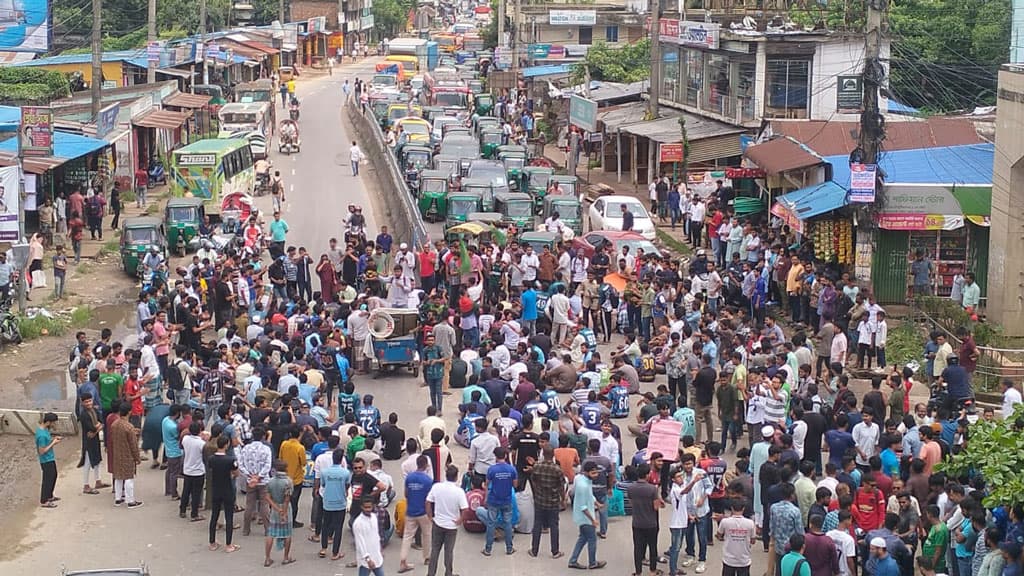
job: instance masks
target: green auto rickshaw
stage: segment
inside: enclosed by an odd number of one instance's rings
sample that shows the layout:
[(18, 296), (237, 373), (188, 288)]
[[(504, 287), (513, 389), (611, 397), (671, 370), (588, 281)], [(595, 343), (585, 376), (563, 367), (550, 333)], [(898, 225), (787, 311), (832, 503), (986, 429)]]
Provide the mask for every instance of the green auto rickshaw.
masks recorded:
[(489, 129), (480, 133), (479, 142), (480, 152), (483, 157), (488, 159), (496, 157), (498, 147), (501, 146), (504, 140), (504, 133), (500, 130)]
[(501, 120), (493, 116), (478, 116), (473, 123), (473, 131), (478, 134), (488, 129), (494, 129), (501, 130)]
[(520, 178), (520, 173), (525, 166), (527, 161), (526, 155), (519, 152), (501, 152), (499, 158), (505, 167), (508, 182), (511, 188), (518, 190), (518, 186)]
[(528, 193), (533, 197), (536, 210), (540, 212), (543, 205), (543, 199), (546, 195), (548, 184), (554, 173), (552, 168), (537, 166), (527, 166), (522, 169), (520, 177), (519, 190)]
[(562, 194), (578, 197), (578, 179), (576, 176), (566, 175), (554, 175), (552, 178), (552, 185), (557, 182)]
[(418, 207), (424, 219), (429, 222), (435, 222), (443, 220), (446, 214), (447, 198), (450, 188), (450, 181), (451, 173), (443, 170), (423, 170), (419, 176), (419, 188)]
[(495, 193), (493, 183), (484, 178), (463, 178), (461, 184), (461, 191), (478, 194), (481, 199), (481, 211), (494, 211), (494, 195)]
[(450, 192), (447, 197), (447, 201), (445, 221), (446, 227), (453, 226), (467, 221), (468, 213), (483, 211), (482, 204), (482, 197), (479, 191), (469, 191), (464, 190), (456, 192)]
[(494, 210), (502, 215), (502, 220), (508, 224), (512, 224), (520, 230), (524, 230), (533, 228), (534, 220), (534, 215), (532, 199), (528, 194), (517, 192), (502, 192), (495, 194), (494, 200)]
[(475, 96), (474, 107), (476, 114), (483, 116), (487, 116), (492, 113), (494, 106), (494, 99), (492, 95), (485, 93), (480, 93)]
[(544, 197), (542, 216), (545, 220), (555, 212), (558, 212), (560, 220), (578, 236), (582, 235), (582, 209), (580, 201), (577, 196), (561, 195), (553, 195)]
[(432, 162), (433, 149), (426, 145), (409, 143), (403, 146), (401, 152), (400, 164), (403, 171), (418, 170), (430, 166)]
[(533, 247), (534, 252), (539, 254), (543, 251), (543, 247), (547, 246), (553, 251), (562, 238), (557, 233), (544, 231), (528, 231), (522, 233), (519, 238), (519, 243), (521, 246), (527, 244)]
[(141, 275), (141, 264), (146, 253), (151, 247), (157, 247), (160, 253), (166, 258), (167, 246), (163, 223), (159, 218), (150, 216), (125, 218), (121, 228), (120, 246), (121, 264), (126, 273), (134, 277)]
[(514, 144), (504, 144), (499, 146), (497, 150), (498, 158), (500, 159), (502, 154), (511, 153), (518, 153), (528, 157), (529, 153), (529, 149), (526, 146)]
[(198, 241), (199, 229), (205, 214), (203, 198), (184, 197), (168, 199), (165, 209), (164, 225), (166, 232), (167, 245), (173, 248), (177, 255), (184, 256), (187, 251), (198, 248)]

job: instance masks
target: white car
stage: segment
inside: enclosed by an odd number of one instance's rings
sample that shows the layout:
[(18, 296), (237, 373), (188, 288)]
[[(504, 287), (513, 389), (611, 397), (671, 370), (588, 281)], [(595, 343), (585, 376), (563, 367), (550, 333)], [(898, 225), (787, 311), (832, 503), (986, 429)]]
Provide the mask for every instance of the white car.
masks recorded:
[(589, 225), (590, 230), (622, 231), (622, 217), (623, 212), (622, 207), (624, 204), (633, 215), (634, 221), (632, 230), (642, 235), (645, 239), (653, 241), (656, 236), (655, 227), (645, 206), (635, 197), (627, 196), (603, 196), (594, 201), (590, 206), (588, 213)]

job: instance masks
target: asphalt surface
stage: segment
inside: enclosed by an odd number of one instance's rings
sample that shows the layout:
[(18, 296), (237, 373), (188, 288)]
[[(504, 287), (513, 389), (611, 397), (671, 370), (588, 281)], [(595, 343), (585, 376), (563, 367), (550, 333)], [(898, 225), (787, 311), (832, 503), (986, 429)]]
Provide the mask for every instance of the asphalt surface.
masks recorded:
[[(114, 508), (112, 494), (81, 495), (81, 471), (75, 468), (76, 457), (58, 463), (61, 475), (55, 493), (62, 498), (58, 508), (19, 515), (19, 523), (3, 528), (20, 532), (20, 543), (0, 556), (0, 575), (58, 575), (61, 569), (79, 570), (137, 566), (144, 563), (154, 576), (182, 574), (214, 574), (228, 576), (265, 572), (301, 574), (354, 575), (358, 569), (345, 566), (354, 555), (350, 533), (345, 529), (343, 550), (348, 556), (338, 563), (316, 558), (319, 545), (306, 541), (307, 528), (296, 529), (292, 552), (298, 563), (281, 567), (281, 552), (274, 550), (275, 566), (263, 569), (263, 538), (255, 533), (245, 538), (236, 530), (234, 542), (243, 548), (234, 554), (207, 551), (207, 523), (190, 523), (177, 517), (177, 503), (163, 496), (163, 473), (142, 463), (136, 481), (136, 495), (146, 503), (141, 509)], [(288, 191), (284, 217), (290, 226), (288, 244), (305, 246), (316, 260), (326, 248), (329, 237), (342, 237), (341, 223), (349, 203), (369, 207), (373, 184), (351, 176), (348, 159), (350, 139), (340, 120), (343, 78), (370, 77), (373, 60), (337, 68), (333, 76), (300, 80), (297, 93), (302, 101), (301, 153), (284, 158), (272, 152), (275, 169), (281, 170)], [(505, 557), (498, 543), (492, 558), (481, 557), (484, 535), (460, 532), (455, 551), (455, 570), (464, 575), (487, 571), (494, 576), (530, 574), (539, 571), (563, 573), (577, 533), (568, 511), (561, 514), (561, 547), (567, 558), (551, 560), (547, 534), (542, 541), (540, 558), (528, 557), (529, 535), (515, 534), (516, 554)], [(359, 393), (373, 393), (383, 414), (395, 411), (408, 436), (414, 435), (428, 405), (427, 392), (407, 371), (379, 379), (360, 377), (356, 382)], [(609, 562), (602, 573), (624, 575), (633, 573), (630, 518), (611, 518), (608, 540), (598, 540), (598, 558)], [(400, 539), (393, 539), (384, 552), (386, 574), (398, 573)], [(659, 550), (667, 551), (670, 541), (667, 510), (662, 510)], [(449, 433), (454, 434), (457, 396), (445, 397)], [(709, 549), (708, 574), (720, 574), (720, 545)], [(402, 494), (399, 462), (387, 462), (384, 469), (396, 479), (396, 489)], [(621, 420), (624, 458), (634, 453), (633, 441)], [(311, 498), (308, 490), (302, 495), (299, 519), (308, 520)], [(755, 544), (754, 575), (765, 572), (765, 557)], [(465, 470), (467, 451), (452, 444), (455, 463)], [(378, 224), (371, 209), (365, 210), (370, 232), (375, 235)], [(257, 199), (262, 209), (270, 210), (269, 196)], [(37, 486), (38, 472), (22, 481)], [(643, 387), (652, 390), (665, 377), (660, 375), (657, 382)], [(414, 574), (421, 575), (427, 570), (418, 565)], [(67, 439), (77, 447), (79, 438)], [(217, 538), (223, 544), (223, 532)]]

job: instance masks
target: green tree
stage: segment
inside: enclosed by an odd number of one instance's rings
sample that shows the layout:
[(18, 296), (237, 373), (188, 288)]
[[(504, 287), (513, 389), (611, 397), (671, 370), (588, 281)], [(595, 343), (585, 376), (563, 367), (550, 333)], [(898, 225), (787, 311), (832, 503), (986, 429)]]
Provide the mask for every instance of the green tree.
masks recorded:
[(374, 20), (376, 29), (381, 37), (393, 37), (406, 29), (410, 12), (416, 4), (413, 0), (374, 0), (373, 7)]
[(989, 506), (1024, 504), (1024, 434), (1017, 426), (1018, 419), (1024, 416), (1024, 408), (1019, 404), (1014, 414), (1011, 418), (988, 422), (980, 420), (970, 426), (970, 436), (962, 451), (938, 466), (939, 470), (946, 472), (950, 477), (960, 477), (971, 473), (980, 474), (985, 480), (990, 493), (984, 500), (984, 505)]
[(618, 48), (613, 48), (602, 42), (595, 43), (589, 50), (584, 60), (573, 67), (573, 82), (578, 83), (584, 82), (588, 67), (591, 80), (627, 83), (637, 82), (650, 77), (650, 42), (647, 38)]

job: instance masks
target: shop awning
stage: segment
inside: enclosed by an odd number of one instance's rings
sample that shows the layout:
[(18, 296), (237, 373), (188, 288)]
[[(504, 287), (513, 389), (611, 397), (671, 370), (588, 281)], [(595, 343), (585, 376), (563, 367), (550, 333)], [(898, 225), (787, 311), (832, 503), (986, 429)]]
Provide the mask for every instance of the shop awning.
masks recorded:
[(164, 105), (195, 109), (205, 107), (213, 97), (209, 95), (184, 93), (182, 92), (177, 92), (162, 100)]
[[(611, 107), (599, 109), (597, 115), (597, 120), (603, 123), (605, 131), (609, 131), (613, 132), (627, 125), (643, 121), (647, 111), (645, 102), (635, 102), (627, 104)], [(660, 111), (660, 115), (665, 118), (679, 118), (679, 113), (670, 109), (666, 109), (663, 107)]]
[[(54, 156), (25, 158), (24, 162), (25, 172), (40, 174), (57, 167), (70, 160), (84, 156), (90, 153), (110, 145), (106, 140), (65, 132), (58, 131), (54, 133)], [(11, 138), (0, 142), (0, 163), (6, 163), (11, 164), (16, 162), (17, 152), (17, 138)]]
[(557, 65), (547, 65), (528, 67), (521, 70), (524, 79), (535, 78), (535, 77), (557, 75), (568, 74), (572, 72), (572, 64), (559, 64)]
[[(681, 142), (681, 128), (677, 117), (671, 117), (636, 123), (624, 127), (623, 132), (653, 140), (660, 143), (676, 143)], [(685, 113), (686, 120), (687, 138), (690, 143), (703, 139), (741, 133), (746, 130), (725, 123)]]
[[(886, 182), (893, 182), (917, 184), (946, 184), (950, 183), (977, 184), (991, 184), (993, 180), (993, 165), (995, 154), (994, 143), (938, 147), (888, 151), (881, 155), (879, 166), (884, 173)], [(833, 180), (845, 186), (850, 183), (849, 155), (836, 155), (824, 157), (826, 161), (833, 165)]]
[(794, 191), (778, 197), (770, 212), (783, 219), (788, 224), (799, 232), (803, 232), (803, 221), (832, 211), (847, 206), (847, 189), (834, 182), (828, 181), (823, 183)]
[(751, 161), (770, 175), (778, 174), (789, 171), (817, 166), (825, 163), (823, 158), (806, 146), (789, 137), (781, 137), (748, 147), (744, 155), (747, 159)]
[(176, 129), (183, 125), (190, 115), (190, 112), (179, 112), (168, 110), (153, 110), (140, 118), (132, 121), (133, 125), (141, 127), (164, 129)]

